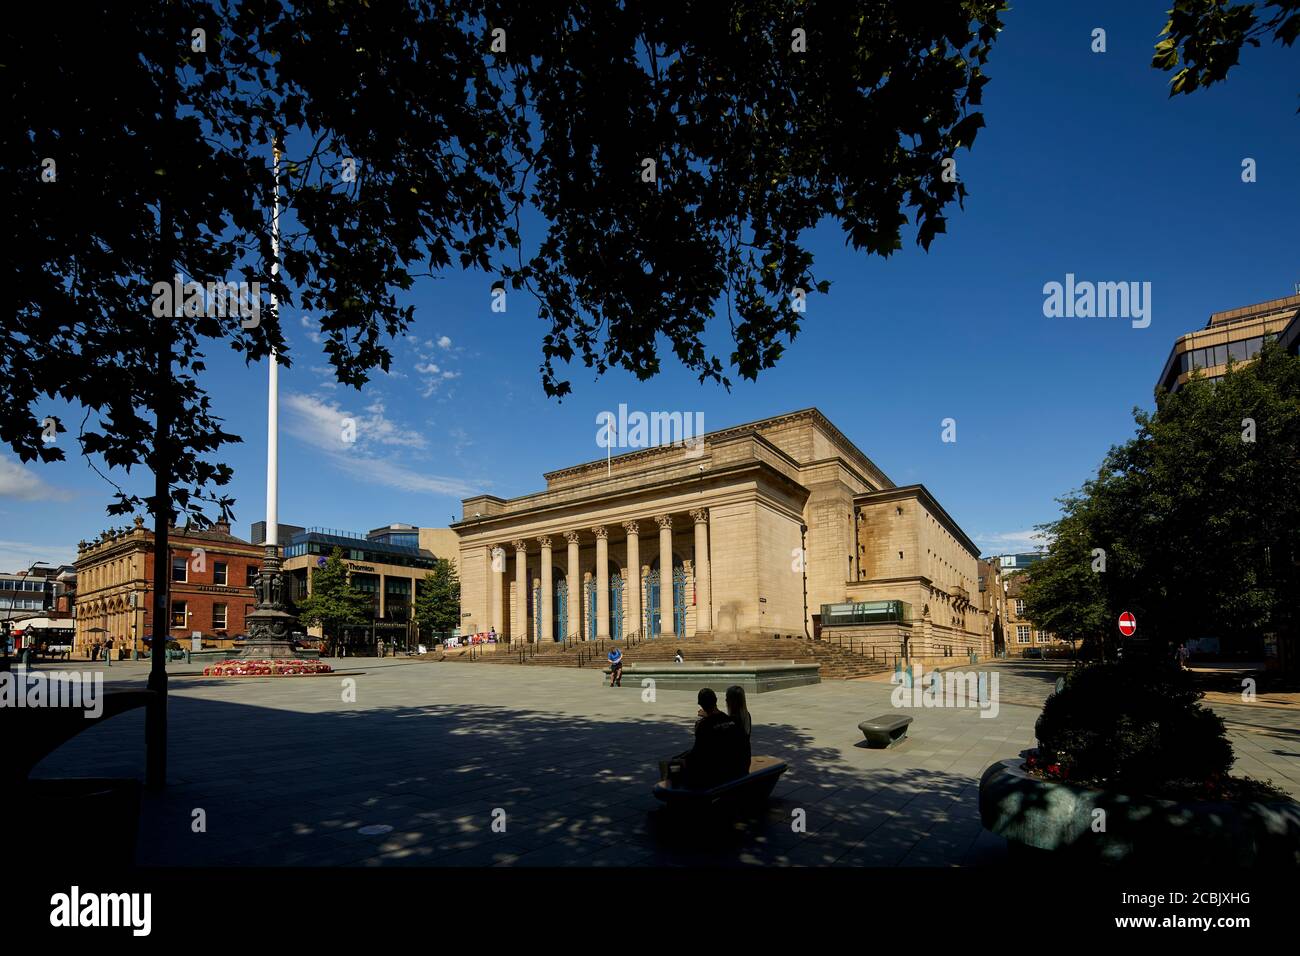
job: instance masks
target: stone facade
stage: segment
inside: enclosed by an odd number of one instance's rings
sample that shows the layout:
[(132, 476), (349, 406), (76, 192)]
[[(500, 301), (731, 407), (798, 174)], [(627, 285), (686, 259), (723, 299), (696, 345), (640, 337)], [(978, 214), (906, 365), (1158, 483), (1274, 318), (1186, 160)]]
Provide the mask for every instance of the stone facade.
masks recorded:
[[(701, 637), (771, 635), (810, 636), (822, 604), (882, 598), (911, 601), (960, 648), (982, 644), (984, 624), (970, 598), (978, 583), (976, 548), (922, 486), (898, 487), (815, 408), (709, 433), (685, 445), (654, 447), (551, 472), (544, 491), (508, 500), (486, 494), (463, 501), (463, 519), (451, 527), (459, 535), (463, 633), (493, 629), (514, 641), (584, 639), (644, 634)], [(672, 568), (673, 588), (659, 586), (661, 568)]]

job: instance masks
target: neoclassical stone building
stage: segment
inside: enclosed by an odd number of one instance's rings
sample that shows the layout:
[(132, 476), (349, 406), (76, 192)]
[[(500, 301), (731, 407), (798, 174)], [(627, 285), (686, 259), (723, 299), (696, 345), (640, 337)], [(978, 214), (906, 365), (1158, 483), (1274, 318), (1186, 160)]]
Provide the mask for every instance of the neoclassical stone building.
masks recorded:
[[(747, 635), (810, 636), (838, 625), (821, 621), (824, 605), (857, 605), (871, 612), (844, 618), (857, 632), (879, 630), (885, 647), (920, 635), (959, 651), (981, 650), (987, 629), (971, 593), (978, 591), (977, 548), (922, 485), (898, 487), (817, 409), (808, 409), (706, 434), (682, 446), (658, 446), (547, 473), (545, 491), (510, 499), (484, 495), (463, 500), (463, 519), (451, 526), (459, 536), (463, 634), (494, 629), (514, 641), (624, 637), (634, 633), (701, 638)], [(871, 618), (880, 604), (891, 606), (888, 614)]]

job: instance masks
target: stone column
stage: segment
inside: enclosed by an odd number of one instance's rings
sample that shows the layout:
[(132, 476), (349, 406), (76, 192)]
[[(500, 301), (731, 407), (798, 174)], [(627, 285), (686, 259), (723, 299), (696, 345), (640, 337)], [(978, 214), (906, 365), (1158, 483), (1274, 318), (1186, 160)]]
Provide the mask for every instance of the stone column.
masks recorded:
[(608, 639), (610, 634), (609, 578), (608, 571), (608, 529), (604, 526), (596, 526), (592, 530), (596, 537), (596, 607), (593, 609), (596, 615), (598, 639)]
[(711, 634), (712, 630), (711, 582), (710, 577), (711, 563), (709, 558), (708, 509), (696, 509), (691, 511), (691, 515), (694, 520), (695, 546), (694, 574), (695, 578), (696, 616), (696, 636)]
[(638, 524), (634, 521), (624, 523), (623, 527), (627, 534), (627, 564), (624, 587), (627, 596), (624, 633), (629, 635), (643, 630), (641, 616), (641, 591)]
[(567, 581), (567, 638), (572, 639), (577, 638), (581, 633), (581, 596), (582, 580), (579, 564), (579, 531), (564, 532), (568, 544), (566, 581)]
[(668, 637), (675, 637), (673, 614), (673, 572), (672, 549), (672, 515), (659, 515), (655, 519), (659, 527), (660, 549), (659, 585), (660, 635)]
[(540, 639), (544, 642), (554, 641), (553, 628), (553, 581), (551, 539), (548, 535), (537, 538), (541, 552), (540, 610), (541, 618)]
[(529, 638), (527, 624), (528, 610), (527, 541), (519, 539), (512, 542), (516, 555), (516, 620), (512, 622), (511, 641), (528, 642)]
[(491, 618), (491, 627), (495, 629), (498, 636), (504, 634), (503, 586), (505, 563), (505, 552), (503, 547), (493, 546), (491, 553), (491, 594), (490, 598)]

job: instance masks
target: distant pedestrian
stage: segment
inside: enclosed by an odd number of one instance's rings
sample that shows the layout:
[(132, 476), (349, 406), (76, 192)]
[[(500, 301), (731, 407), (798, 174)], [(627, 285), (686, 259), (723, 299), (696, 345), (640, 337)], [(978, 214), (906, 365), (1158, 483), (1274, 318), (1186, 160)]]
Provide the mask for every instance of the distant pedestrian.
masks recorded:
[(680, 664), (684, 662), (684, 657), (681, 649), (678, 649), (675, 654), (674, 659), (674, 663)]
[(112, 656), (114, 641), (111, 637), (106, 640), (105, 649), (105, 660), (110, 667), (112, 663)]
[(1177, 650), (1177, 659), (1181, 669), (1185, 670), (1189, 669), (1189, 663), (1190, 653), (1185, 642), (1182, 642)]
[(610, 687), (617, 686), (621, 687), (621, 681), (623, 662), (623, 655), (619, 647), (615, 647), (609, 652), (608, 657), (610, 669)]

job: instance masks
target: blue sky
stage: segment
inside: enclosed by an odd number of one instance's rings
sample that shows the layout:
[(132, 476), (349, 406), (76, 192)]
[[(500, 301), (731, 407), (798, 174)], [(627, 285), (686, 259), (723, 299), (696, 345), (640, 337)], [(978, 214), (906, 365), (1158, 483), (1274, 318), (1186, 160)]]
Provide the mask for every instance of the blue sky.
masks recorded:
[[(490, 275), (452, 273), (415, 289), (416, 323), (395, 348), (393, 375), (379, 374), (361, 393), (333, 383), (307, 317), (284, 314), (295, 366), (282, 372), (281, 521), (364, 531), (394, 521), (436, 526), (460, 517), (460, 498), (482, 492), (508, 497), (541, 490), (543, 472), (605, 455), (596, 444), (598, 412), (618, 409), (701, 412), (708, 430), (816, 405), (898, 484), (923, 482), (986, 553), (1023, 549), (1033, 526), (1056, 516), (1056, 499), (1090, 476), (1109, 447), (1132, 435), (1131, 409), (1152, 404), (1152, 388), (1175, 337), (1204, 324), (1210, 312), (1291, 294), (1300, 278), (1300, 159), (1300, 49), (1249, 48), (1225, 85), (1169, 100), (1166, 76), (1147, 66), (1168, 0), (1067, 5), (1031, 0), (1011, 10), (988, 67), (984, 129), (956, 169), (971, 195), (927, 254), (911, 244), (887, 261), (846, 249), (839, 229), (826, 225), (809, 236), (819, 275), (832, 281), (830, 295), (812, 297), (802, 332), (776, 368), (731, 390), (699, 384), (667, 358), (664, 373), (645, 384), (618, 370), (599, 380), (579, 365), (569, 369), (575, 392), (560, 404), (543, 396), (537, 369), (543, 328), (528, 297), (512, 293), (505, 315), (489, 310)], [(112, 489), (80, 460), (25, 467), (4, 450), (0, 454), (0, 570), (74, 559), (76, 542), (123, 520), (104, 516)], [(264, 515), (265, 368), (213, 353), (207, 382), (215, 407), (245, 444), (228, 446), (238, 534)], [(1125, 318), (1045, 318), (1042, 286), (1069, 273), (1081, 280), (1151, 282), (1151, 324), (1137, 329)], [(349, 447), (338, 440), (344, 416), (357, 420), (357, 442)], [(1240, 165), (1247, 156), (1257, 161), (1258, 182), (1242, 183)], [(719, 354), (729, 354), (724, 324), (709, 331)], [(1107, 52), (1091, 53), (1092, 30), (1106, 29)], [(957, 442), (941, 442), (943, 419), (956, 419)]]

